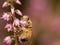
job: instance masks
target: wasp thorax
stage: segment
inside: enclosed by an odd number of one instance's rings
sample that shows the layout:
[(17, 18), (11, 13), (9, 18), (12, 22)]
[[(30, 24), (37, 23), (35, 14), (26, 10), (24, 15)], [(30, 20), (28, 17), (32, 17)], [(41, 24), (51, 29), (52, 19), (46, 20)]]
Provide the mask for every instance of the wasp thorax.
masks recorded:
[(28, 19), (28, 16), (24, 15), (26, 16), (24, 16), (21, 18)]
[(25, 15), (20, 19), (25, 20), (27, 21), (29, 19), (28, 16)]

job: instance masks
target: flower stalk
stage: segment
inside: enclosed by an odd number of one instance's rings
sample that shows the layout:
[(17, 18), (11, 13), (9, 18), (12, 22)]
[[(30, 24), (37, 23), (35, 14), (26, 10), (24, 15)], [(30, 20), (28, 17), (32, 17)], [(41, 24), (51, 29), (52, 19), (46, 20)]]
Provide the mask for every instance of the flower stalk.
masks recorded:
[[(32, 32), (32, 23), (30, 19), (29, 20), (28, 16), (22, 14), (22, 12), (18, 9), (16, 10), (13, 4), (13, 2), (17, 3), (17, 4), (21, 5), (21, 2), (18, 0), (7, 0), (7, 1), (3, 3), (2, 8), (4, 8), (8, 6), (12, 7), (9, 9), (12, 11), (8, 12), (4, 12), (1, 18), (2, 19), (4, 19), (6, 21), (11, 21), (9, 20), (13, 21), (13, 22), (9, 24), (7, 23), (5, 27), (7, 29), (8, 33), (11, 32), (13, 32), (13, 34), (9, 36), (5, 37), (4, 41), (2, 41), (9, 45), (11, 45), (14, 40), (15, 43), (13, 44), (18, 45), (18, 42), (22, 43), (25, 42), (31, 38)], [(15, 16), (17, 13), (18, 17), (19, 15), (21, 19), (19, 19)], [(15, 13), (16, 13), (16, 14), (15, 15)]]

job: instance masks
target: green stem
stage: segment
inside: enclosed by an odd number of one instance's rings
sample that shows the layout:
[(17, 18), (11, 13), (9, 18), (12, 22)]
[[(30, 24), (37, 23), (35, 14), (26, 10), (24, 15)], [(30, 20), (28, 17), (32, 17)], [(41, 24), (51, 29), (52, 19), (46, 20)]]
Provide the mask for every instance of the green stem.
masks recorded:
[(16, 33), (14, 33), (15, 39), (15, 45), (18, 45), (18, 42)]
[[(18, 40), (17, 40), (16, 29), (14, 28), (14, 31), (13, 32), (14, 32), (15, 45), (18, 45)], [(14, 8), (14, 6), (13, 6), (13, 2), (11, 2), (11, 8)], [(15, 20), (16, 18), (15, 16), (12, 16), (13, 20)], [(14, 26), (13, 26), (14, 27)]]

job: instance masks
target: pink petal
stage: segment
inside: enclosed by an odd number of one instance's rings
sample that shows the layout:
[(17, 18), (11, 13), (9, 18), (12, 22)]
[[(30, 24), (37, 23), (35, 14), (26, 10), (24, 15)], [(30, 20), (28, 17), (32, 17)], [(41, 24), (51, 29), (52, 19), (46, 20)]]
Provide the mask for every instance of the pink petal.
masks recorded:
[(24, 26), (28, 23), (26, 21), (22, 20), (20, 22), (21, 26)]
[(7, 21), (11, 20), (10, 19), (10, 15), (8, 15), (8, 14), (4, 12), (1, 18), (2, 19), (6, 20)]
[(5, 28), (7, 28), (8, 32), (11, 31), (12, 31), (12, 24), (6, 24)]
[(6, 36), (8, 37), (5, 37), (4, 41), (2, 41), (9, 45), (12, 43), (12, 38), (10, 36)]

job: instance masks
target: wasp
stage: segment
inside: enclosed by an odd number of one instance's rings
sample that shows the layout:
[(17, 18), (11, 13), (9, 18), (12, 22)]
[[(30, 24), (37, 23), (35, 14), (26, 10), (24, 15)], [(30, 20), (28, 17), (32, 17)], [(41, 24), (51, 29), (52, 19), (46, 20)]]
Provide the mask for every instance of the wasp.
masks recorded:
[(22, 33), (20, 34), (18, 38), (20, 42), (25, 42), (31, 39), (32, 33), (32, 23), (30, 19), (29, 20), (28, 15), (27, 17), (26, 15), (21, 18), (21, 19), (25, 20), (27, 23), (28, 24), (24, 27), (22, 27), (23, 29), (22, 28)]

